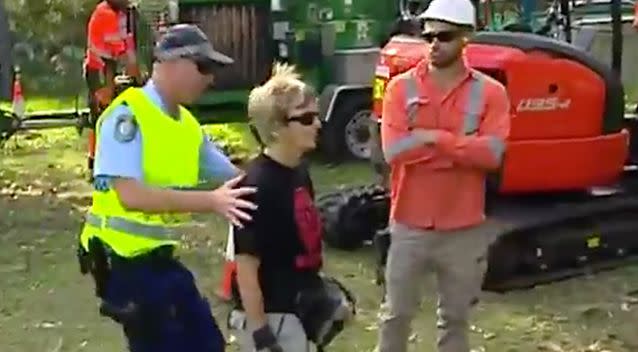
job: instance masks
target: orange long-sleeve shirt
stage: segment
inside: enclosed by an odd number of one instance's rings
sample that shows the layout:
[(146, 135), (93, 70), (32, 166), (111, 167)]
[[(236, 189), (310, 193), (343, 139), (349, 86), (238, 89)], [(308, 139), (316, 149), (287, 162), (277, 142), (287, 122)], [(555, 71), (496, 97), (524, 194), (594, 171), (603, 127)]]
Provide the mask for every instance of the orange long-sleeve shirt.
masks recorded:
[[(510, 104), (505, 88), (500, 83), (485, 75), (473, 70), (467, 69), (461, 82), (446, 94), (428, 77), (428, 66), (424, 59), (414, 68), (392, 79), (388, 86), (384, 97), (381, 132), (384, 155), (391, 168), (391, 220), (413, 227), (449, 230), (475, 225), (483, 221), (485, 217), (484, 205), (486, 174), (501, 165), (510, 128)], [(418, 130), (428, 130), (434, 137), (434, 144), (427, 144), (418, 137)]]
[(117, 59), (123, 55), (131, 52), (134, 48), (133, 38), (127, 32), (127, 17), (125, 12), (114, 10), (105, 0), (97, 5), (89, 20), (87, 31), (87, 52), (85, 64), (88, 68), (99, 70), (103, 69), (105, 65), (103, 59)]

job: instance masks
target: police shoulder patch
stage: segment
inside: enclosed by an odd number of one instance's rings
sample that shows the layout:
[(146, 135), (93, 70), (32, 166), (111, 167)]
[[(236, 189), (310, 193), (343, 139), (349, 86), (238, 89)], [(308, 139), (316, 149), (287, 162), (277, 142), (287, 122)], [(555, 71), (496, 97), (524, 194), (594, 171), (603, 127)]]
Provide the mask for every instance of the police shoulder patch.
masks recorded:
[(138, 127), (134, 117), (132, 114), (123, 114), (116, 117), (115, 128), (115, 139), (122, 143), (126, 143), (132, 141), (135, 137)]

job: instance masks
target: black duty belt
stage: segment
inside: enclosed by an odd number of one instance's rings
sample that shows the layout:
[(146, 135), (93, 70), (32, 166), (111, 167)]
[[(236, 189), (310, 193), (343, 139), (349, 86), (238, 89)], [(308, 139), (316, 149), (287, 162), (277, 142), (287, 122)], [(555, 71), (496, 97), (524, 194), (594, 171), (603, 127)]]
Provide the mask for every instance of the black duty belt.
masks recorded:
[(174, 251), (175, 253), (175, 247), (172, 245), (163, 245), (152, 250), (146, 253), (142, 254), (132, 257), (122, 257), (111, 251), (109, 251), (108, 255), (112, 266), (125, 265), (154, 264), (158, 264), (162, 262), (166, 262), (170, 260), (175, 258)]

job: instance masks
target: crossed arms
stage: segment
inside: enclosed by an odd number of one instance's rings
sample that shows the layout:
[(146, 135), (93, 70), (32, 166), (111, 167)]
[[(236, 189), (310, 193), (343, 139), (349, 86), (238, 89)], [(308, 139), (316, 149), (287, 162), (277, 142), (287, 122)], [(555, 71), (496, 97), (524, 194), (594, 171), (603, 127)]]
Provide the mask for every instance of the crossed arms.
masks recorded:
[(510, 127), (509, 99), (505, 90), (502, 86), (492, 85), (489, 90), (485, 90), (483, 116), (476, 134), (470, 135), (462, 135), (443, 129), (425, 129), (419, 128), (409, 129), (403, 86), (400, 79), (394, 79), (388, 86), (383, 104), (383, 114), (381, 130), (383, 152), (387, 162), (391, 165), (404, 165), (418, 163), (425, 163), (436, 160), (447, 160), (456, 165), (491, 170), (497, 169), (501, 164), (505, 148), (505, 141), (509, 133)]

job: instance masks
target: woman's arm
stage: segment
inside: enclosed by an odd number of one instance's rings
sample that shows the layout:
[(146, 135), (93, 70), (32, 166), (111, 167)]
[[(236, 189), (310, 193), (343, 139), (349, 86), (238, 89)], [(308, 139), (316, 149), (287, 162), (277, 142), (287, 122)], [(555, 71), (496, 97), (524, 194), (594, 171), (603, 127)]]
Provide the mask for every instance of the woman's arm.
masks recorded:
[[(261, 187), (257, 187), (257, 193), (248, 195), (241, 198), (257, 205), (256, 209), (250, 211), (251, 220), (246, 222), (242, 228), (233, 226), (233, 238), (235, 246), (235, 258), (237, 266), (237, 282), (242, 303), (246, 312), (249, 324), (253, 328), (258, 328), (267, 323), (266, 315), (264, 311), (263, 295), (260, 287), (259, 274), (260, 259), (262, 255), (263, 247), (261, 244), (265, 224), (264, 222), (268, 217), (268, 205), (267, 190)], [(249, 184), (253, 175), (248, 175), (247, 180)]]
[(264, 241), (266, 234), (264, 230), (267, 226), (267, 220), (273, 215), (267, 211), (278, 201), (278, 197), (266, 197), (265, 194), (273, 194), (266, 190), (268, 186), (257, 185), (257, 194), (247, 196), (246, 200), (254, 203), (259, 207), (251, 213), (252, 221), (247, 222), (243, 228), (234, 227), (233, 231), (237, 269), (237, 281), (242, 303), (247, 319), (248, 331), (252, 331), (253, 342), (257, 350), (267, 349), (273, 352), (282, 351), (278, 344), (275, 336), (269, 325), (264, 306), (264, 299), (259, 280), (260, 259), (264, 248)]
[(253, 328), (259, 328), (267, 324), (267, 318), (264, 310), (263, 297), (261, 289), (259, 284), (258, 273), (260, 262), (259, 258), (252, 255), (245, 254), (241, 254), (236, 256), (237, 272), (237, 280), (242, 301), (249, 324)]

